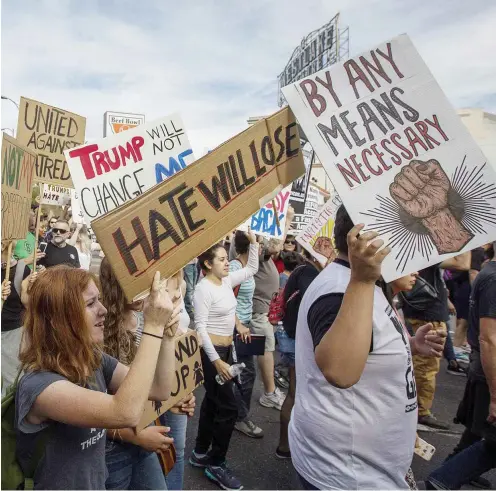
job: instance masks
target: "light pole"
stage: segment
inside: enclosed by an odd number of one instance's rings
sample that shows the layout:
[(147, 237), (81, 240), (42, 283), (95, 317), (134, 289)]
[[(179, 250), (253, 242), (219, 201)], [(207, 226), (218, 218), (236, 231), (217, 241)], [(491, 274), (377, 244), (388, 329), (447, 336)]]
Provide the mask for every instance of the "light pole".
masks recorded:
[(10, 98), (3, 95), (1, 97), (2, 100), (7, 100), (13, 103), (17, 108), (19, 111), (19, 106), (15, 101)]

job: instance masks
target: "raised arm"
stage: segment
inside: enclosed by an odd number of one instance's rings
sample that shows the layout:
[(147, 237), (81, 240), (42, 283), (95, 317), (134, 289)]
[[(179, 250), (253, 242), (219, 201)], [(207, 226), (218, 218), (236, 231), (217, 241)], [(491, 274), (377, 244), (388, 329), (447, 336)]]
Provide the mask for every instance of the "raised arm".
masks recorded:
[[(258, 270), (259, 264), (258, 245), (255, 234), (249, 229), (246, 234), (250, 241), (249, 251), (247, 263), (246, 267), (239, 270), (230, 272), (229, 275), (229, 279), (231, 283), (232, 289), (239, 285), (244, 281), (250, 278), (256, 274)], [(195, 315), (196, 318), (196, 312)]]
[(76, 228), (74, 232), (71, 236), (70, 239), (67, 240), (67, 243), (72, 246), (75, 246), (77, 242), (77, 239), (79, 235), (80, 231), (82, 227), (82, 224), (77, 224)]
[(104, 428), (116, 428), (133, 427), (137, 425), (142, 415), (145, 403), (148, 399), (155, 376), (157, 362), (162, 346), (161, 340), (166, 325), (170, 322), (173, 309), (172, 302), (164, 287), (160, 287), (160, 273), (156, 272), (154, 279), (148, 307), (145, 313), (145, 323), (142, 340), (130, 369), (119, 363), (115, 368), (108, 388), (116, 393), (114, 395), (84, 388), (65, 380), (60, 380), (53, 383), (39, 394), (27, 416), (28, 422), (38, 424), (48, 420), (53, 420), (76, 426)]
[[(382, 262), (391, 249), (387, 247), (378, 252), (383, 243), (382, 239), (373, 240), (379, 235), (375, 232), (366, 232), (358, 236), (359, 231), (363, 228), (363, 224), (352, 228), (348, 235), (348, 244), (351, 267), (351, 278), (336, 315), (330, 315), (325, 326), (326, 319), (319, 315), (314, 323), (317, 327), (320, 323), (319, 332), (312, 333), (315, 346), (315, 361), (326, 379), (331, 385), (341, 388), (349, 388), (358, 382), (363, 372), (370, 348), (372, 332), (373, 305), (375, 282), (380, 276)], [(309, 311), (309, 325), (311, 332), (310, 317)], [(353, 338), (353, 343), (348, 342)]]
[(461, 254), (446, 260), (441, 263), (440, 267), (444, 269), (459, 271), (469, 271), (471, 262), (471, 253), (469, 250), (468, 252)]

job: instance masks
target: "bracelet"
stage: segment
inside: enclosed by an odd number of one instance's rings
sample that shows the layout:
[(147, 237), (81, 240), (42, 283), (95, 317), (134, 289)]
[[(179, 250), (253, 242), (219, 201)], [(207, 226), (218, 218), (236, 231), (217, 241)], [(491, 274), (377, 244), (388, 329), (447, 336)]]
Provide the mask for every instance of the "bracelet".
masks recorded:
[(151, 336), (158, 339), (163, 339), (163, 336), (160, 336), (144, 331), (143, 330), (142, 334), (145, 335)]

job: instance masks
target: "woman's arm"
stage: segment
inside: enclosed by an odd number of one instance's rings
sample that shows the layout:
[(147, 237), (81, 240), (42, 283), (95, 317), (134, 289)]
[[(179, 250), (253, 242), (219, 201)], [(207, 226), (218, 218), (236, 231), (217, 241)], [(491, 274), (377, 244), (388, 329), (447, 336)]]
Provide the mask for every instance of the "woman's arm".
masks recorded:
[(229, 279), (231, 283), (231, 287), (234, 288), (239, 285), (244, 281), (252, 277), (257, 273), (259, 265), (258, 243), (256, 241), (256, 236), (250, 229), (247, 234), (247, 236), (250, 240), (249, 253), (246, 267), (239, 270), (230, 272), (229, 275)]
[(74, 246), (76, 245), (78, 236), (82, 227), (82, 224), (77, 224), (76, 228), (70, 239), (67, 240), (67, 244)]
[[(164, 332), (165, 324), (169, 322), (173, 309), (171, 300), (164, 287), (160, 288), (160, 273), (156, 272), (154, 279), (149, 302), (145, 310), (145, 324), (143, 337), (134, 360), (130, 368), (119, 363), (114, 372), (108, 389), (115, 391), (115, 395), (83, 388), (66, 380), (59, 380), (48, 386), (36, 399), (27, 417), (28, 422), (38, 424), (49, 419), (76, 426), (106, 428), (119, 428), (134, 427), (139, 423), (145, 404), (149, 397), (162, 344), (155, 336), (162, 337)], [(121, 376), (125, 371), (126, 377)]]
[(201, 284), (199, 284), (195, 290), (193, 302), (195, 315), (194, 316), (194, 326), (202, 341), (202, 346), (210, 361), (214, 362), (216, 360), (220, 358), (214, 347), (207, 330), (208, 317), (211, 305), (211, 297), (208, 290), (208, 286), (204, 282), (208, 280), (203, 280)]

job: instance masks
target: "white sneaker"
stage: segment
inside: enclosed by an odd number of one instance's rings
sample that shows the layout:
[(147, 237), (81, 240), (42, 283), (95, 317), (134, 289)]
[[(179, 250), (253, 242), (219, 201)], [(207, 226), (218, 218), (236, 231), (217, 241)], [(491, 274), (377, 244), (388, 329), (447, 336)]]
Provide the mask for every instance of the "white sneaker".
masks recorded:
[(281, 410), (285, 397), (284, 393), (283, 393), (276, 387), (275, 391), (271, 394), (264, 393), (260, 398), (259, 402), (262, 406), (279, 410)]

